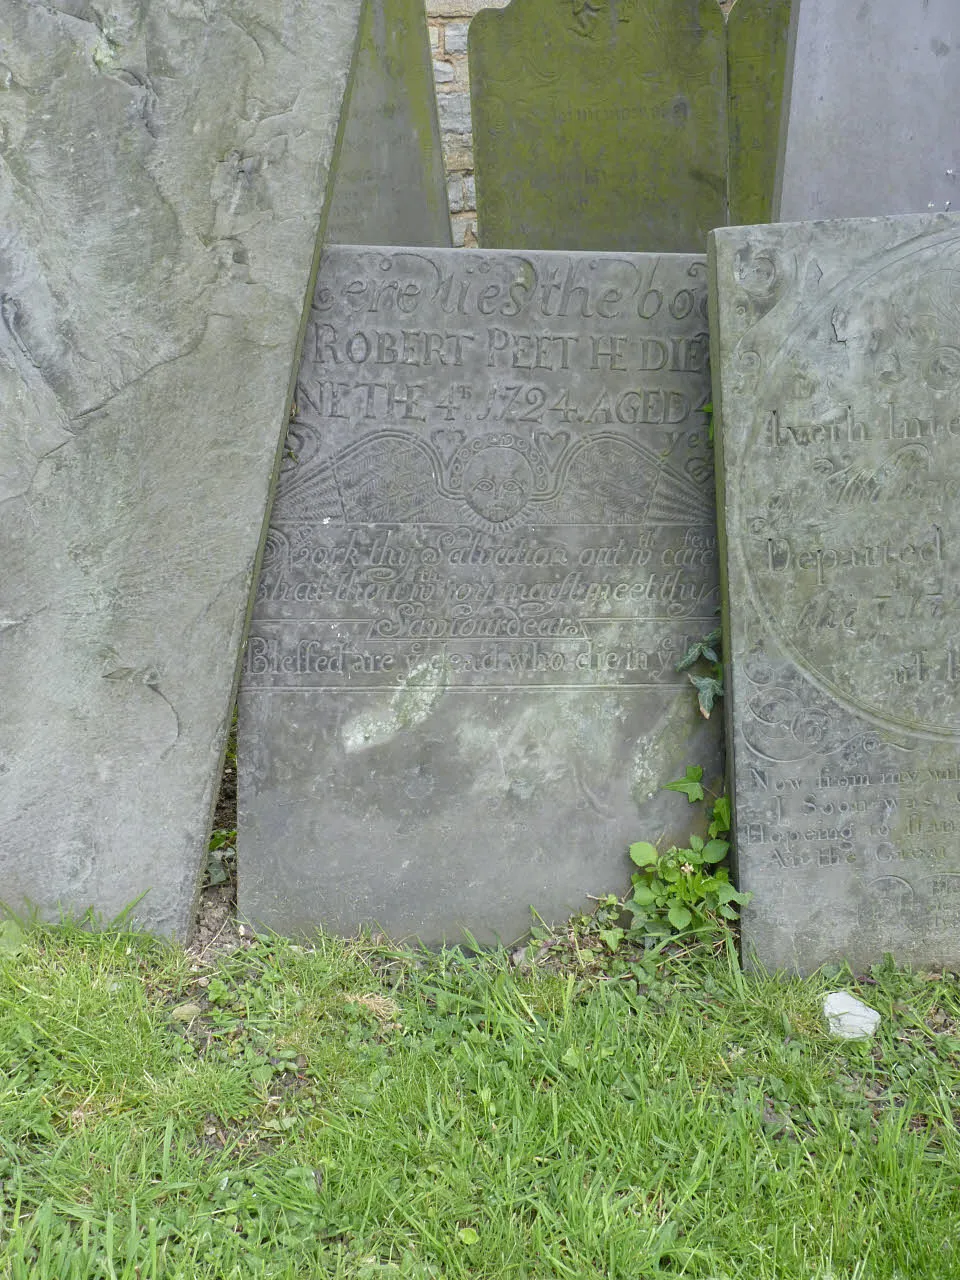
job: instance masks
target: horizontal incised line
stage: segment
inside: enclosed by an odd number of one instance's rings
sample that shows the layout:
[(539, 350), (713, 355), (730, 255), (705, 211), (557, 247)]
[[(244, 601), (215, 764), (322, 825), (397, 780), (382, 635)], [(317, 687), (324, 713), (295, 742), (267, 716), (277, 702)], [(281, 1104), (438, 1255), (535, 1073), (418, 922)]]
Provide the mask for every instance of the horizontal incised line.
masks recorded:
[[(570, 691), (643, 689), (670, 690), (689, 688), (687, 684), (673, 683), (642, 684), (627, 682), (616, 684), (545, 684), (531, 681), (525, 684), (479, 684), (416, 685), (420, 689), (442, 688), (444, 692), (476, 692), (517, 689), (530, 690), (566, 690)], [(344, 684), (340, 685), (261, 686), (241, 684), (241, 693), (273, 693), (277, 692), (330, 693), (361, 691), (390, 692), (404, 690), (410, 686), (389, 684), (373, 685)]]
[[(633, 615), (629, 617), (575, 618), (569, 620), (582, 624), (599, 624), (622, 623), (636, 624), (657, 623), (714, 623), (718, 621), (717, 614), (706, 617), (692, 617), (686, 616), (670, 617)], [(484, 640), (520, 641), (525, 640), (565, 639), (574, 640), (581, 637), (530, 636), (478, 635), (451, 637), (371, 637), (371, 641), (399, 643), (404, 641), (413, 642), (431, 641), (436, 643), (456, 641), (461, 642)], [(251, 623), (275, 625), (293, 624), (312, 625), (357, 625), (370, 626), (374, 619), (320, 618), (295, 616), (287, 618), (268, 618), (254, 617)]]

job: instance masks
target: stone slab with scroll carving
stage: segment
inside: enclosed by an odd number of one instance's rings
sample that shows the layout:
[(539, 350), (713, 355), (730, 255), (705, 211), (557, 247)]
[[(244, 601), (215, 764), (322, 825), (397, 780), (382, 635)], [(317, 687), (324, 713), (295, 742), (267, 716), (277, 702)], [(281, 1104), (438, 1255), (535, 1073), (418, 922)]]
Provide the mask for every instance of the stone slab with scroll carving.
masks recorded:
[(271, 524), (241, 686), (239, 784), (239, 896), (241, 913), (284, 933), (378, 925), (392, 935), (458, 941), (465, 926), (481, 941), (511, 940), (529, 928), (531, 904), (549, 920), (563, 919), (592, 893), (624, 890), (629, 882), (628, 842), (641, 838), (675, 841), (688, 835), (693, 811), (684, 797), (659, 788), (695, 763), (717, 778), (719, 725), (698, 716), (693, 688), (674, 668), (686, 646), (716, 626), (718, 601), (712, 461), (704, 409), (709, 395), (703, 258), (341, 248), (323, 256), (297, 393), (298, 404)]
[(186, 935), (205, 854), (252, 580), (288, 411), (314, 266), (324, 189), (359, 19), (359, 0), (208, 0), (202, 7), (159, 0), (115, 0), (110, 6), (30, 3), (0, 6), (0, 222), (4, 247), (0, 260), (0, 525), (4, 564), (0, 582), (0, 902), (51, 916), (92, 907), (109, 918), (142, 896), (132, 919), (161, 934)]
[(726, 19), (729, 146), (729, 223), (735, 225), (762, 223), (772, 220), (791, 6), (791, 0), (737, 0)]
[(897, 0), (795, 0), (787, 74), (789, 107), (779, 173), (779, 191), (774, 205), (777, 221), (908, 214), (955, 209), (960, 197), (960, 132), (957, 128), (957, 103), (960, 98), (960, 32), (956, 0), (924, 0), (907, 5)]
[(704, 252), (707, 230), (726, 221), (726, 103), (723, 17), (716, 0), (514, 0), (506, 9), (481, 11), (469, 26), (469, 51), (480, 244), (500, 248)]
[(740, 885), (755, 894), (742, 919), (745, 953), (770, 966), (805, 971), (846, 958), (859, 972), (891, 951), (900, 962), (955, 968), (960, 960), (960, 368), (960, 217), (930, 215), (720, 230), (711, 237), (711, 328), (720, 484), (731, 770)]
[(424, 0), (364, 0), (356, 64), (344, 109), (343, 135), (334, 176), (326, 233), (328, 243), (451, 245), (451, 229)]

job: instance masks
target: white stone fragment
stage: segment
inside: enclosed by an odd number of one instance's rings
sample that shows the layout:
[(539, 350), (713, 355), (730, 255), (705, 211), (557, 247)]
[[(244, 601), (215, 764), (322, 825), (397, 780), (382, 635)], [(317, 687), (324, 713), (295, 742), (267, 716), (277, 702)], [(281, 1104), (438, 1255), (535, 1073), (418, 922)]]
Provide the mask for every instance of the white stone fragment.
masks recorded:
[(830, 1032), (835, 1036), (847, 1039), (857, 1039), (870, 1037), (876, 1032), (881, 1020), (881, 1015), (875, 1010), (847, 992), (838, 991), (829, 993), (824, 999), (823, 1008)]

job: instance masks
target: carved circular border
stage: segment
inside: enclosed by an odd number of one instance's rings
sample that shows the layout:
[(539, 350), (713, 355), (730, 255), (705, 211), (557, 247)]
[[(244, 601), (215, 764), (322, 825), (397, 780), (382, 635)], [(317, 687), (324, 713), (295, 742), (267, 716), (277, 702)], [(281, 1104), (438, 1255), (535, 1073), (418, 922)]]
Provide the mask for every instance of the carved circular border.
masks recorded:
[[(922, 734), (936, 740), (960, 743), (960, 723), (956, 729), (947, 728), (941, 723), (887, 716), (875, 706), (822, 671), (780, 625), (754, 570), (752, 556), (747, 553), (743, 520), (738, 523), (736, 538), (747, 584), (754, 602), (756, 614), (803, 676), (847, 710), (879, 729)], [(798, 324), (775, 352), (764, 380), (769, 386), (788, 360), (802, 349), (812, 330), (819, 329), (839, 303), (878, 276), (916, 257), (942, 255), (952, 246), (960, 249), (960, 234), (946, 233), (934, 241), (908, 249), (901, 245), (885, 252), (880, 261), (867, 264), (861, 273), (843, 280)], [(757, 413), (751, 427), (737, 470), (738, 505), (743, 491), (746, 460), (758, 444), (765, 429), (765, 417)]]

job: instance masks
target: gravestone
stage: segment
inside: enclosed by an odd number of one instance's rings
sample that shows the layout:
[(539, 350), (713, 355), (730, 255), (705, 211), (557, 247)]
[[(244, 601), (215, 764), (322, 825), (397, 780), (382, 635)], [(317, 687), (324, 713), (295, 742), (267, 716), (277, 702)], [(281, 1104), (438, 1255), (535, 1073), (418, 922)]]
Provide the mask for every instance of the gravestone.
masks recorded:
[(791, 0), (737, 0), (727, 18), (727, 69), (729, 145), (729, 222), (735, 226), (772, 221), (791, 5)]
[(956, 126), (956, 105), (960, 95), (960, 38), (955, 0), (925, 0), (908, 5), (899, 0), (796, 0), (787, 70), (789, 103), (775, 206), (780, 221), (918, 213), (949, 210), (957, 200), (960, 169), (960, 138)]
[(956, 968), (960, 955), (960, 506), (960, 219), (950, 214), (720, 230), (711, 239), (711, 326), (728, 655), (727, 701), (732, 713), (730, 760), (740, 887), (755, 894), (743, 917), (744, 950), (766, 964), (805, 972), (845, 957), (858, 972), (892, 952), (900, 962)]
[(359, 0), (210, 0), (203, 6), (118, 0), (109, 8), (31, 4), (0, 7), (3, 91), (0, 95), (0, 216), (4, 246), (0, 269), (0, 398), (3, 404), (0, 510), (4, 567), (0, 587), (0, 683), (4, 691), (0, 752), (0, 902), (56, 918), (61, 909), (114, 915), (145, 894), (131, 918), (161, 934), (186, 935), (204, 857), (231, 708), (243, 628), (306, 317), (325, 183), (359, 18)]
[(342, 133), (325, 236), (327, 243), (451, 245), (451, 230), (425, 10), (423, 0), (364, 0), (358, 49), (344, 110)]
[(514, 0), (504, 11), (480, 11), (469, 29), (469, 54), (480, 244), (487, 247), (704, 252), (707, 230), (726, 221), (726, 103), (723, 16), (715, 0)]
[(284, 933), (308, 932), (319, 924), (348, 934), (364, 923), (430, 943), (459, 940), (464, 926), (482, 942), (516, 937), (529, 928), (531, 904), (548, 919), (564, 918), (591, 894), (627, 887), (630, 840), (686, 837), (692, 817), (686, 798), (659, 788), (695, 763), (716, 780), (719, 725), (699, 718), (693, 688), (674, 667), (688, 645), (715, 627), (718, 602), (712, 466), (704, 408), (709, 395), (703, 258), (339, 247), (324, 253), (297, 391), (297, 409), (275, 503), (241, 685), (239, 740), (239, 905), (243, 915)]

